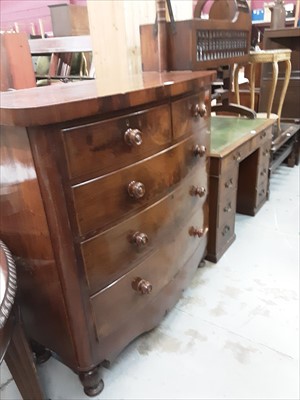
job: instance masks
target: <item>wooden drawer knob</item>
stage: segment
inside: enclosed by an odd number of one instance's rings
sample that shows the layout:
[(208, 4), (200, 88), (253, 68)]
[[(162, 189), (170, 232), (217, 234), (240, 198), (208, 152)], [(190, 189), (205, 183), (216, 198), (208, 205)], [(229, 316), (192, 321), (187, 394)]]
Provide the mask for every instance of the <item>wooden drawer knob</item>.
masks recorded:
[(203, 118), (207, 114), (206, 105), (203, 103), (199, 104), (196, 104), (191, 107), (192, 116), (194, 117), (198, 117), (199, 116)]
[(230, 232), (230, 226), (229, 225), (225, 225), (224, 230), (223, 228), (222, 235), (224, 236), (228, 233)]
[(267, 172), (268, 171), (264, 168), (261, 172), (260, 175), (262, 176), (266, 176)]
[(142, 198), (145, 194), (145, 187), (143, 183), (135, 181), (131, 181), (128, 186), (128, 192), (130, 196), (135, 198), (136, 199)]
[(149, 240), (147, 235), (145, 233), (139, 232), (135, 232), (132, 236), (131, 241), (138, 247), (142, 247), (147, 245)]
[(265, 138), (266, 136), (266, 131), (265, 131), (261, 133), (260, 138), (261, 139)]
[(206, 191), (206, 189), (202, 186), (194, 186), (194, 184), (191, 188), (190, 193), (192, 196), (196, 196), (203, 197), (205, 195)]
[(233, 180), (231, 177), (225, 184), (225, 188), (229, 188), (233, 187)]
[(193, 152), (195, 156), (198, 156), (203, 157), (205, 155), (206, 151), (206, 147), (203, 145), (195, 145), (193, 148)]
[(139, 277), (132, 281), (132, 288), (139, 293), (143, 295), (146, 294), (150, 294), (152, 290), (152, 284), (146, 280)]
[(200, 228), (192, 227), (189, 229), (189, 232), (190, 236), (194, 236), (194, 237), (198, 236), (200, 238), (205, 235), (208, 231), (208, 228), (207, 227), (203, 229), (204, 228)]
[(240, 161), (241, 159), (241, 154), (242, 153), (238, 152), (233, 156), (233, 159), (236, 161)]
[(131, 146), (134, 145), (134, 146), (138, 146), (142, 144), (142, 133), (140, 130), (136, 129), (128, 128), (125, 133), (124, 135), (124, 139), (127, 144)]
[(225, 211), (223, 212), (231, 212), (232, 208), (231, 203), (230, 201), (227, 206), (225, 206), (223, 210)]

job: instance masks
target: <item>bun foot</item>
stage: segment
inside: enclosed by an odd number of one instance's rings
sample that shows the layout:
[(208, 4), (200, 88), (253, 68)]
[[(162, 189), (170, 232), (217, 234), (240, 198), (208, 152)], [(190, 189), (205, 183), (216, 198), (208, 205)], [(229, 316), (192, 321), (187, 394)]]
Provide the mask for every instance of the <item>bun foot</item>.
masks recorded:
[(87, 372), (83, 372), (79, 373), (79, 377), (82, 384), (84, 388), (84, 393), (88, 396), (92, 397), (97, 395), (102, 392), (102, 391), (104, 387), (104, 383), (100, 376), (99, 369), (98, 367), (95, 368)]

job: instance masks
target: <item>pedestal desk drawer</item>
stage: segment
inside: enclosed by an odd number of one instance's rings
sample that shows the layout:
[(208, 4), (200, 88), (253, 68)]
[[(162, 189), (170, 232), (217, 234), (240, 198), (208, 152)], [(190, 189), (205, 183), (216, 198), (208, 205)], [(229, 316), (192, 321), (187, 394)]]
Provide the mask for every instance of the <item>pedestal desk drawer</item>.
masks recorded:
[(222, 223), (218, 229), (217, 232), (217, 241), (216, 239), (218, 249), (221, 249), (226, 246), (227, 242), (231, 240), (234, 235), (235, 214), (231, 214), (233, 215), (230, 215), (226, 218), (224, 218)]
[(121, 167), (128, 165), (145, 157), (153, 154), (170, 145), (172, 139), (171, 126), (171, 118), (169, 105), (163, 105), (154, 108), (115, 118), (72, 128), (62, 130), (70, 178), (79, 177), (94, 172), (107, 173)]
[[(82, 243), (81, 248), (85, 268), (91, 294), (95, 293), (122, 275), (148, 255), (165, 242), (169, 240), (170, 235), (175, 231), (182, 228), (186, 222), (187, 218), (196, 207), (203, 212), (204, 202), (206, 198), (207, 188), (207, 178), (203, 171), (199, 171), (190, 178), (185, 181), (180, 187), (163, 199), (133, 217), (128, 219), (112, 228)], [(195, 192), (198, 188), (198, 194)]]
[(178, 100), (173, 102), (171, 106), (172, 112), (173, 134), (174, 138), (177, 139), (185, 135), (199, 132), (199, 130), (203, 130), (207, 129), (209, 116), (210, 116), (210, 90), (204, 91), (203, 89), (199, 94)]
[(219, 211), (217, 222), (217, 228), (220, 228), (223, 224), (224, 226), (224, 222), (229, 221), (232, 219), (234, 220), (236, 211), (236, 200), (237, 196), (236, 191), (232, 191), (228, 196), (223, 198), (220, 204), (218, 209)]
[[(199, 209), (178, 233), (169, 236), (169, 243), (162, 246), (158, 251), (118, 280), (100, 292), (91, 297), (91, 304), (95, 320), (96, 328), (99, 338), (107, 336), (115, 331), (123, 324), (125, 320), (152, 301), (162, 288), (168, 284), (174, 277), (202, 243), (204, 248), (207, 239), (203, 219), (203, 214), (202, 209)], [(195, 226), (200, 227), (205, 230), (204, 237), (193, 236), (190, 232)]]
[(258, 205), (265, 200), (267, 193), (267, 187), (268, 183), (267, 178), (266, 180), (262, 182), (258, 187), (257, 185), (256, 202), (256, 206), (260, 206)]
[(270, 157), (271, 142), (269, 141), (265, 143), (264, 143), (261, 148), (260, 150), (259, 157), (259, 164), (262, 165), (269, 165)]
[(122, 218), (127, 217), (158, 200), (172, 190), (186, 176), (195, 168), (205, 168), (206, 164), (206, 148), (194, 137), (185, 140), (160, 153), (157, 155), (108, 175), (77, 185), (73, 186), (72, 190), (79, 232), (81, 235), (88, 232), (92, 233), (98, 230), (102, 230), (106, 227), (110, 226)]

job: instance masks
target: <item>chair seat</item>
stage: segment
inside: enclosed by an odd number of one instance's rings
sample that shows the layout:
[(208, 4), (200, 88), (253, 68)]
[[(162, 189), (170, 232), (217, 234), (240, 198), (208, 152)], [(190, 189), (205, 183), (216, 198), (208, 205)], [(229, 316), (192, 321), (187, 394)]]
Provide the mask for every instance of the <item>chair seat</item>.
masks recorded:
[(268, 118), (272, 119), (276, 120), (278, 119), (278, 115), (274, 113), (271, 113), (269, 117), (268, 116), (268, 114), (263, 112), (258, 112), (260, 113), (256, 113), (256, 118)]

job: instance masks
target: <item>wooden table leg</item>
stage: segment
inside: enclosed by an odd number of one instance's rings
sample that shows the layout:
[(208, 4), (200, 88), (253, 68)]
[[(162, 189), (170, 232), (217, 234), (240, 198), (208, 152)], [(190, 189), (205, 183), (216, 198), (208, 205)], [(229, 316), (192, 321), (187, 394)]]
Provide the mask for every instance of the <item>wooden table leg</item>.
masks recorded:
[(240, 101), (239, 88), (238, 78), (239, 74), (240, 66), (241, 65), (237, 64), (236, 65), (234, 73), (234, 89), (236, 98), (236, 102), (239, 106), (240, 105)]
[(273, 73), (272, 78), (272, 82), (271, 91), (269, 97), (267, 109), (267, 118), (270, 118), (270, 115), (272, 111), (272, 108), (274, 97), (277, 84), (278, 74), (278, 63), (276, 62), (272, 62)]
[(285, 60), (285, 66), (286, 66), (284, 83), (282, 89), (279, 103), (278, 110), (277, 115), (278, 113), (278, 122), (277, 120), (278, 127), (279, 132), (280, 130), (280, 121), (282, 109), (285, 97), (289, 82), (291, 73), (291, 64), (290, 60)]
[(255, 63), (251, 63), (250, 70), (250, 95), (251, 103), (250, 108), (254, 110), (255, 100), (255, 71), (256, 65)]
[(39, 383), (37, 372), (34, 362), (31, 350), (21, 324), (18, 322), (14, 328), (10, 343), (5, 355), (5, 361), (20, 392), (23, 399), (26, 400), (41, 400), (45, 399)]

